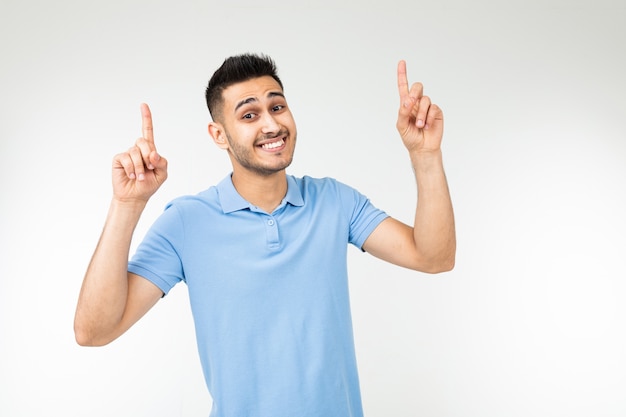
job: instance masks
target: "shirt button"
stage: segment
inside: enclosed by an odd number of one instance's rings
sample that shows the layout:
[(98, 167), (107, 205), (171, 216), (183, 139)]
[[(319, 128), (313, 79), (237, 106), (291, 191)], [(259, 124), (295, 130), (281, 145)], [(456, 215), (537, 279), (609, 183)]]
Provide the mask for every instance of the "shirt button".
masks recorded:
[(268, 220), (267, 224), (270, 226), (273, 226), (274, 225), (274, 221), (275, 220), (272, 219)]

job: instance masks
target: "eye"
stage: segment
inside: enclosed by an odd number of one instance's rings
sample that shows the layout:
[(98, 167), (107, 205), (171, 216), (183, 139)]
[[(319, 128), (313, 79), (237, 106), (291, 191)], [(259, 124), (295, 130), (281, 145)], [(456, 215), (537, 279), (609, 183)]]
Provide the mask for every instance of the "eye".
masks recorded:
[(272, 111), (277, 112), (285, 108), (285, 106), (283, 105), (276, 105), (272, 107)]
[(243, 119), (247, 119), (249, 120), (254, 118), (255, 114), (253, 113), (247, 113), (242, 116)]

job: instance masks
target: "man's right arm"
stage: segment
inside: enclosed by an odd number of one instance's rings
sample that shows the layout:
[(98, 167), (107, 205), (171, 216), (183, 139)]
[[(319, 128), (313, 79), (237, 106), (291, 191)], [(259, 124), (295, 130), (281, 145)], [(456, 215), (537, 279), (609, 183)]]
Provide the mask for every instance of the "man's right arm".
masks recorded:
[(159, 156), (154, 145), (151, 113), (147, 105), (143, 104), (141, 109), (142, 113), (143, 136), (126, 152), (116, 155), (113, 161), (113, 197), (105, 225), (100, 239), (85, 275), (78, 300), (74, 324), (75, 336), (78, 344), (88, 346), (97, 346), (107, 344), (122, 334), (146, 313), (162, 296), (161, 290), (149, 281), (127, 271), (130, 246), (134, 230), (148, 200), (167, 178), (167, 161)]

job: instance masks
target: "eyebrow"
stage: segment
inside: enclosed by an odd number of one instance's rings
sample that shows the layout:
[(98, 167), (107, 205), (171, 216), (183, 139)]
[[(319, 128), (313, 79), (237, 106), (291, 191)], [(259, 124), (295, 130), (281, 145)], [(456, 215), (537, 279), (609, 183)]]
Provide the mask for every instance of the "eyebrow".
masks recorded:
[[(236, 105), (234, 110), (235, 112), (241, 107), (244, 105), (255, 102), (258, 102), (258, 99), (255, 97), (251, 97), (241, 101)], [(283, 93), (278, 91), (272, 91), (267, 94), (268, 99), (269, 98), (277, 97), (281, 97), (284, 98), (285, 97)]]

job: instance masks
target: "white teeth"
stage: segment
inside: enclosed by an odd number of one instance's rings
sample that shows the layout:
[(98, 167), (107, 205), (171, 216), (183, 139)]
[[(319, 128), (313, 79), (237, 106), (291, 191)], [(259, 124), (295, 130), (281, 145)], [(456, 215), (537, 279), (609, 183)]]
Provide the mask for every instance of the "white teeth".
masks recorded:
[(273, 149), (281, 146), (284, 144), (284, 140), (281, 139), (281, 140), (275, 142), (264, 144), (262, 146), (263, 149)]

